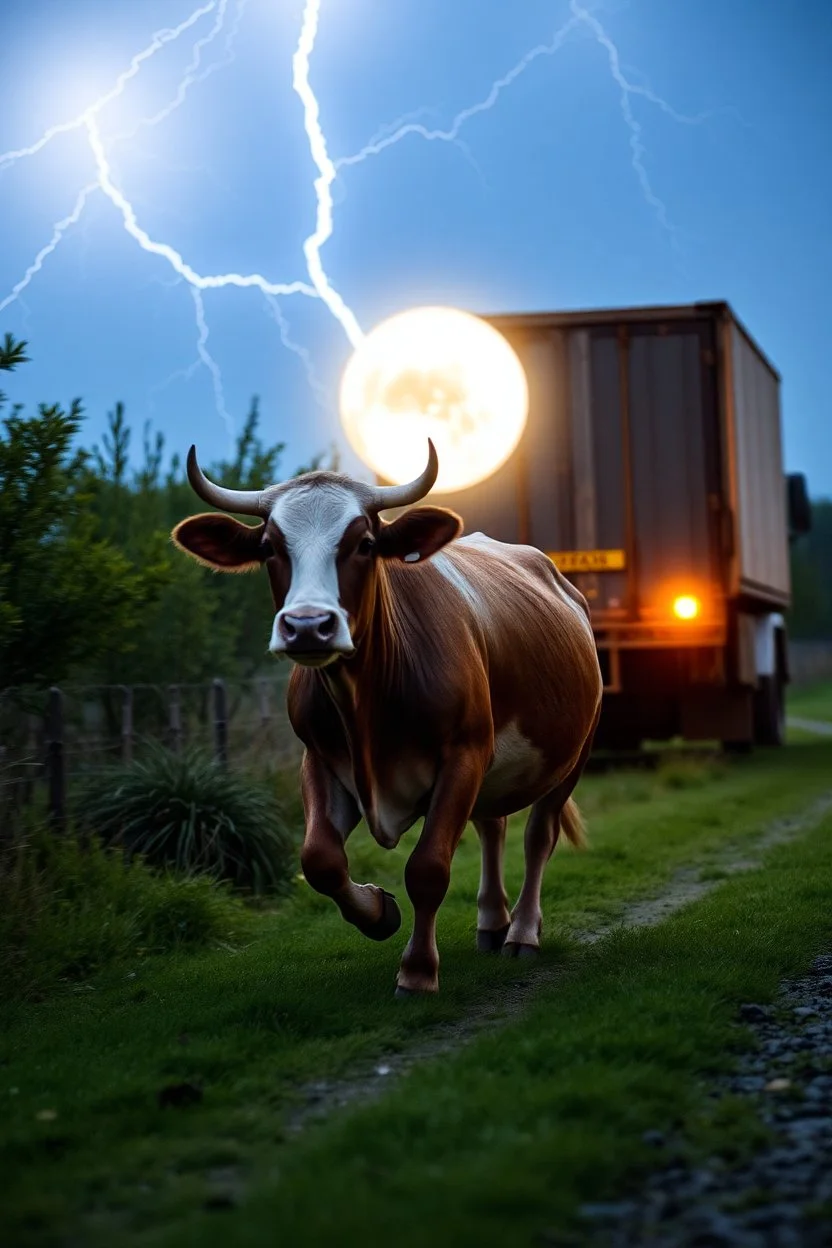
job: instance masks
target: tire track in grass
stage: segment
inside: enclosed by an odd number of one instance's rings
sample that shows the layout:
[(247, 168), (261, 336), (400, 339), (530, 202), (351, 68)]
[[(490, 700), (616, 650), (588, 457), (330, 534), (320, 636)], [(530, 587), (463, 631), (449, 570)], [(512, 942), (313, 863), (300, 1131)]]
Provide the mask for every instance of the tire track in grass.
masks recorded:
[[(341, 1079), (306, 1083), (298, 1089), (299, 1104), (286, 1122), (286, 1131), (295, 1135), (339, 1110), (380, 1099), (392, 1085), (414, 1067), (460, 1049), (486, 1030), (516, 1019), (537, 992), (557, 982), (563, 972), (561, 967), (538, 968), (525, 979), (499, 985), (460, 1020), (435, 1027), (427, 1037), (406, 1051), (384, 1054)], [(571, 939), (582, 945), (592, 945), (617, 930), (656, 926), (679, 910), (712, 892), (729, 876), (758, 868), (766, 851), (793, 840), (815, 828), (832, 808), (832, 791), (828, 791), (801, 811), (764, 824), (748, 845), (748, 839), (730, 841), (707, 864), (679, 869), (659, 895), (627, 904), (620, 918), (569, 935)]]

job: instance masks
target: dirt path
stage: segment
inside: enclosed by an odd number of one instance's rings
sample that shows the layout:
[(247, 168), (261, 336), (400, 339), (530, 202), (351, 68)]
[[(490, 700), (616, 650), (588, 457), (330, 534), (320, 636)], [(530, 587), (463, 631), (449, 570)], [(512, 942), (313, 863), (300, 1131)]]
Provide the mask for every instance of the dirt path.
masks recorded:
[[(297, 1133), (314, 1121), (320, 1121), (341, 1108), (378, 1099), (397, 1080), (417, 1065), (458, 1049), (485, 1030), (504, 1023), (519, 1015), (538, 990), (556, 981), (562, 971), (558, 967), (538, 970), (523, 981), (499, 985), (462, 1019), (438, 1027), (408, 1050), (380, 1056), (372, 1065), (365, 1064), (343, 1079), (304, 1084), (299, 1090), (301, 1103), (288, 1120), (288, 1130)], [(728, 842), (718, 856), (702, 866), (686, 867), (677, 872), (659, 896), (636, 901), (626, 907), (620, 918), (572, 936), (583, 944), (593, 944), (617, 929), (654, 926), (688, 904), (700, 899), (719, 886), (725, 876), (755, 869), (768, 849), (789, 841), (814, 828), (832, 807), (832, 790), (799, 813), (766, 824), (752, 842)], [(712, 876), (714, 869), (722, 873), (717, 879)], [(702, 878), (707, 869), (710, 878)]]

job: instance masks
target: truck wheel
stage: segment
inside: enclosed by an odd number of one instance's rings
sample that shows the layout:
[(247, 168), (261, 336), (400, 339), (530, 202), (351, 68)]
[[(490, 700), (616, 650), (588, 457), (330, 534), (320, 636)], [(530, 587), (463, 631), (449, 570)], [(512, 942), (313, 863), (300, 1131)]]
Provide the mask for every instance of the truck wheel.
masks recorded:
[(754, 696), (754, 737), (757, 744), (765, 746), (782, 746), (785, 741), (785, 704), (783, 679), (778, 671), (773, 675), (760, 677), (758, 689)]

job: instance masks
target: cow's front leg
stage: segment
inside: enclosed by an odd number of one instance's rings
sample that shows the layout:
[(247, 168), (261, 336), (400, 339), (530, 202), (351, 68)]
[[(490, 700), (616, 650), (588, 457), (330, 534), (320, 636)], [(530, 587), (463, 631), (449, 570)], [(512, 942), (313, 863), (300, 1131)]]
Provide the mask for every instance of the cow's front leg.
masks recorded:
[(470, 815), (480, 788), (487, 763), (476, 753), (452, 757), (444, 764), (436, 783), (422, 832), (405, 868), (405, 880), (408, 894), (414, 908), (414, 925), (411, 938), (403, 954), (397, 981), (396, 996), (438, 991), (439, 956), (435, 936), (436, 915), (449, 887), (451, 861)]
[(384, 940), (393, 935), (401, 926), (401, 913), (393, 896), (373, 884), (357, 884), (350, 879), (345, 846), (347, 838), (360, 820), (358, 804), (318, 755), (307, 749), (302, 763), (301, 782), (306, 824), (301, 863), (305, 878), (316, 891), (333, 899), (346, 920), (371, 939)]

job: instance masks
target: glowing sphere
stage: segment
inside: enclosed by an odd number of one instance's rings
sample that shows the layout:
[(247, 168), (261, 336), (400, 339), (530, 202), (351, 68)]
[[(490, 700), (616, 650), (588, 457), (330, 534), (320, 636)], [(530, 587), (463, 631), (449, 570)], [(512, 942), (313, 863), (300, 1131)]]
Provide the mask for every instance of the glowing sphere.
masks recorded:
[(412, 479), (424, 468), (428, 436), (434, 441), (440, 461), (436, 492), (448, 492), (466, 488), (491, 475), (514, 452), (525, 426), (528, 409), (528, 389), (522, 365), (507, 341), (490, 325), (471, 314), (445, 307), (422, 307), (403, 312), (381, 323), (364, 338), (349, 361), (340, 386), (340, 412), (346, 435), (356, 454), (383, 479), (396, 484)]

